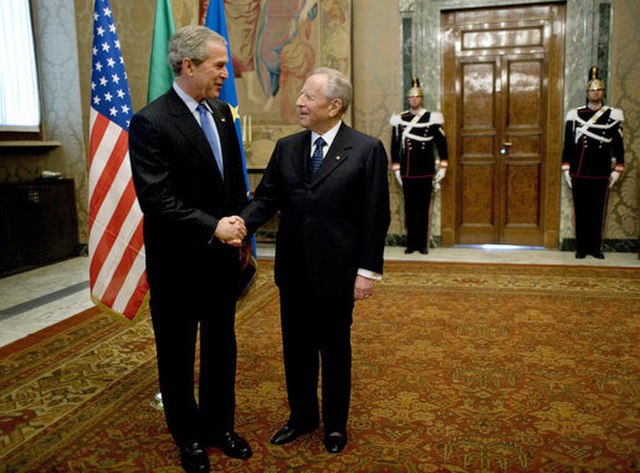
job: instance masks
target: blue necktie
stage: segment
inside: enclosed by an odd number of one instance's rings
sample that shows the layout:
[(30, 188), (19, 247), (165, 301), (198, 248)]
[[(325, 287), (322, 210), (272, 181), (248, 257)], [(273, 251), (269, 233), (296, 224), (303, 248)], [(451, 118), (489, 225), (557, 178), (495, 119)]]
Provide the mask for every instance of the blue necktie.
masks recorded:
[(224, 173), (222, 155), (218, 132), (213, 128), (209, 119), (209, 112), (203, 103), (201, 103), (196, 107), (200, 115), (201, 126), (208, 140), (213, 153), (221, 175), (224, 177)]
[(318, 137), (314, 143), (316, 147), (311, 157), (311, 166), (312, 176), (315, 176), (322, 162), (323, 158), (323, 148), (326, 144), (325, 140), (321, 137)]

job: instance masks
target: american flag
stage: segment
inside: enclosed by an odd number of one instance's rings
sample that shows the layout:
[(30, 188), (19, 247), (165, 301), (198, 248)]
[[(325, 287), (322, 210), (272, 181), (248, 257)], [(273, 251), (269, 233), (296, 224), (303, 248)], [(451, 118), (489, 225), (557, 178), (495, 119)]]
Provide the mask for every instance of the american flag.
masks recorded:
[(108, 0), (95, 0), (92, 58), (89, 165), (89, 232), (90, 288), (92, 301), (104, 310), (122, 315), (132, 321), (140, 312), (148, 291), (145, 268), (142, 228), (143, 222), (142, 212), (138, 204), (133, 185), (129, 160), (128, 129), (132, 113), (132, 104), (124, 65), (114, 19)]

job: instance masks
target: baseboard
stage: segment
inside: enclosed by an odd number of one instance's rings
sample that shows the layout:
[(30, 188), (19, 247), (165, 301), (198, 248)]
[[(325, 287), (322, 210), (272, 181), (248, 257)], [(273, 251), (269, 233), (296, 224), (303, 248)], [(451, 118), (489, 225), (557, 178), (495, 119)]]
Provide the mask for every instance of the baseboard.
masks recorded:
[[(603, 251), (608, 252), (625, 252), (636, 253), (640, 252), (640, 240), (636, 239), (605, 239), (603, 247)], [(385, 241), (385, 245), (389, 247), (402, 247), (406, 246), (406, 236), (401, 234), (387, 234)], [(276, 231), (259, 231), (255, 233), (257, 241), (261, 243), (275, 243)], [(561, 241), (560, 247), (560, 251), (575, 251), (575, 238), (566, 238)], [(441, 235), (431, 236), (429, 240), (429, 248), (437, 248), (441, 246)]]

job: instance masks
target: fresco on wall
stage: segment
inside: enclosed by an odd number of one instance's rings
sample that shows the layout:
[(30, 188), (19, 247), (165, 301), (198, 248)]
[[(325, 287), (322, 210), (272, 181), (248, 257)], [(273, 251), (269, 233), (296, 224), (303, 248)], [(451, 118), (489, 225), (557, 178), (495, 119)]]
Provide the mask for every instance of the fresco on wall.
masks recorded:
[(253, 115), (262, 121), (291, 124), (298, 122), (295, 103), (298, 93), (306, 77), (316, 65), (319, 47), (319, 37), (318, 2), (307, 0), (265, 0), (261, 4), (260, 0), (247, 0), (243, 2), (229, 2), (224, 6), (227, 17), (234, 68), (240, 87), (244, 89), (246, 101), (254, 111)]
[[(350, 30), (351, 26), (351, 0), (225, 0), (224, 5), (241, 115), (243, 116), (243, 130), (248, 168), (260, 169), (265, 167), (277, 139), (298, 129), (298, 116), (295, 102), (306, 78), (313, 69), (321, 65), (335, 68), (350, 76), (351, 72)], [(200, 12), (205, 12), (209, 1), (204, 0)]]

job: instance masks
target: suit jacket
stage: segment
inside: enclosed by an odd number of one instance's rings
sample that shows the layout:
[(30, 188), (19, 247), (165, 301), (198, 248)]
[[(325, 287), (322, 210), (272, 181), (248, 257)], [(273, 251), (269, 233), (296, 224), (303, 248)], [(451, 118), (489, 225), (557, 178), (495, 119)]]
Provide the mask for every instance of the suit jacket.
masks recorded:
[(301, 281), (309, 281), (314, 291), (323, 296), (341, 295), (353, 290), (357, 269), (362, 268), (382, 274), (384, 245), (390, 218), (386, 152), (380, 140), (354, 130), (343, 123), (340, 128), (315, 177), (310, 178), (311, 131), (305, 131), (280, 139), (277, 143), (254, 197), (242, 214), (249, 231), (253, 231), (267, 221), (276, 211), (280, 210), (280, 222), (276, 239), (275, 281), (282, 288), (297, 288)]
[(144, 235), (147, 271), (153, 299), (178, 288), (180, 297), (186, 291), (212, 290), (220, 284), (231, 284), (238, 270), (238, 250), (218, 242), (212, 235), (221, 217), (239, 213), (247, 201), (241, 155), (233, 120), (228, 104), (218, 100), (209, 100), (221, 142), (225, 175), (223, 180), (208, 142), (198, 122), (173, 88), (140, 111), (132, 119), (129, 130), (130, 158), (134, 183), (139, 203), (144, 215)]

